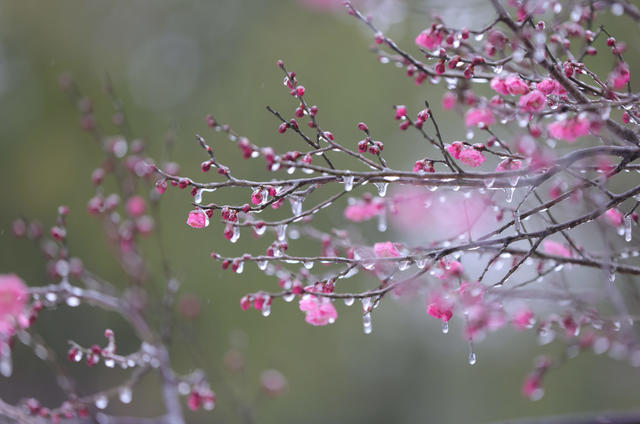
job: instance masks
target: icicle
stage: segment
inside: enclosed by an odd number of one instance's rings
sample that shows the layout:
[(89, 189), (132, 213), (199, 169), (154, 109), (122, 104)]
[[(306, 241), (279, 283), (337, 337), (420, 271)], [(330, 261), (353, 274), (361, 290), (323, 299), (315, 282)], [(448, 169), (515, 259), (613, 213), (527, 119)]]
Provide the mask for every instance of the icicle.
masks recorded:
[(611, 269), (608, 276), (608, 280), (610, 283), (614, 283), (616, 278), (616, 269), (614, 268), (612, 269)]
[(484, 180), (484, 184), (486, 188), (491, 188), (494, 186), (495, 182), (495, 178), (488, 178)]
[(194, 203), (199, 204), (202, 202), (202, 190), (198, 189), (195, 194), (194, 197)]
[(348, 297), (344, 298), (344, 304), (347, 306), (352, 306), (354, 303), (355, 299), (352, 297)]
[(233, 243), (236, 243), (238, 240), (240, 236), (240, 230), (239, 226), (235, 225), (233, 228), (233, 233), (231, 238), (229, 241)]
[(290, 196), (289, 200), (291, 204), (291, 208), (293, 216), (297, 216), (301, 214), (302, 210), (302, 200), (300, 197), (296, 196)]
[(449, 330), (449, 325), (447, 321), (443, 321), (442, 324), (442, 332), (443, 334), (447, 334)]
[(281, 242), (285, 241), (286, 237), (286, 233), (287, 225), (285, 224), (281, 224), (276, 227), (276, 230), (277, 240)]
[(371, 334), (372, 330), (372, 323), (371, 312), (367, 312), (363, 314), (363, 328), (364, 334)]
[(420, 269), (424, 269), (427, 263), (427, 259), (423, 258), (422, 259), (418, 259), (416, 262), (416, 266)]
[(505, 200), (507, 203), (511, 203), (513, 199), (514, 191), (515, 193), (515, 188), (513, 187), (509, 188), (504, 189), (506, 194)]
[(258, 268), (262, 271), (263, 271), (267, 268), (268, 264), (268, 261), (264, 260), (260, 261), (257, 261), (256, 263)]
[(307, 261), (302, 263), (305, 269), (309, 270), (313, 268), (314, 264), (314, 262), (312, 261)]
[(374, 183), (378, 191), (378, 195), (381, 197), (385, 197), (387, 192), (388, 184), (389, 183), (381, 183), (378, 182)]
[(260, 226), (260, 227), (256, 225), (255, 227), (254, 225), (254, 230), (257, 235), (262, 235), (266, 232), (267, 226), (265, 225)]
[(520, 176), (509, 177), (509, 184), (513, 187), (517, 186), (518, 182), (519, 182)]
[(401, 261), (398, 265), (398, 270), (400, 271), (404, 271), (409, 268), (410, 262), (408, 261)]
[(378, 223), (377, 228), (379, 232), (385, 232), (387, 229), (387, 220), (386, 213), (387, 212), (383, 211), (378, 215)]
[(522, 225), (519, 211), (517, 209), (514, 213), (514, 228), (516, 232), (516, 233), (520, 234), (522, 231)]
[(283, 296), (283, 300), (286, 302), (290, 302), (294, 300), (295, 296), (295, 294), (290, 292), (284, 295)]
[(262, 308), (262, 314), (264, 317), (268, 317), (270, 315), (271, 311), (271, 306), (268, 302), (266, 300)]
[(626, 215), (624, 219), (624, 233), (625, 241), (629, 243), (632, 239), (632, 219), (630, 215)]
[(9, 378), (12, 374), (13, 367), (12, 365), (11, 350), (7, 342), (3, 342), (0, 346), (0, 374), (5, 377)]
[(129, 404), (132, 400), (132, 393), (131, 388), (127, 387), (122, 387), (119, 391), (119, 399), (122, 403), (127, 404)]
[(237, 274), (241, 274), (243, 272), (244, 266), (244, 262), (242, 261), (241, 260), (238, 264), (236, 271)]
[(342, 178), (344, 183), (344, 187), (347, 192), (351, 191), (353, 187), (354, 177), (352, 176), (343, 176)]

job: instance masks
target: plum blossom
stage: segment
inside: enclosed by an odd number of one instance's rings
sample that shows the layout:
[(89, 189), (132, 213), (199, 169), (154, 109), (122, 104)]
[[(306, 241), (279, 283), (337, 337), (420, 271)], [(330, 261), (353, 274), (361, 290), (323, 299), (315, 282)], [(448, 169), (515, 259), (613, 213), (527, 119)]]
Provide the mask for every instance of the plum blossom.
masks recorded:
[(536, 84), (536, 89), (543, 93), (543, 94), (548, 95), (552, 94), (561, 95), (566, 94), (566, 90), (555, 80), (550, 78), (547, 78)]
[(519, 100), (519, 105), (521, 109), (527, 112), (534, 113), (541, 111), (544, 107), (546, 100), (545, 95), (540, 91), (536, 89), (522, 96)]
[(366, 221), (384, 212), (385, 206), (383, 201), (379, 198), (368, 201), (363, 201), (350, 205), (345, 209), (344, 214), (345, 218), (353, 222), (361, 222)]
[(500, 94), (505, 95), (509, 95), (510, 93), (504, 79), (503, 79), (499, 77), (494, 77), (490, 82), (490, 87), (495, 91)]
[(624, 88), (630, 79), (630, 75), (628, 65), (623, 62), (618, 64), (614, 70), (609, 76), (608, 81), (609, 85), (613, 86), (614, 89), (619, 89)]
[(397, 249), (392, 242), (388, 241), (384, 242), (375, 243), (373, 249), (376, 257), (381, 258), (397, 257), (401, 256), (400, 252)]
[(491, 125), (495, 123), (495, 119), (493, 114), (491, 110), (487, 108), (472, 108), (466, 113), (465, 118), (465, 123), (467, 127), (478, 126), (487, 126)]
[(553, 122), (547, 126), (550, 135), (554, 138), (572, 143), (576, 141), (579, 137), (588, 135), (590, 130), (590, 122), (585, 118), (576, 117), (576, 118)]
[(415, 44), (428, 50), (432, 50), (441, 45), (443, 37), (441, 30), (437, 30), (432, 27), (432, 28), (423, 31), (415, 38)]
[(457, 98), (455, 94), (451, 92), (447, 92), (443, 95), (442, 102), (442, 108), (445, 110), (452, 110), (455, 105)]
[(545, 240), (543, 243), (543, 248), (546, 253), (552, 255), (569, 258), (572, 257), (571, 252), (568, 248), (561, 244), (557, 242), (550, 240)]
[(309, 294), (305, 294), (299, 301), (299, 309), (306, 314), (305, 321), (310, 324), (316, 326), (322, 326), (334, 323), (337, 318), (337, 312), (332, 302), (328, 298), (320, 297)]
[(502, 161), (497, 165), (496, 170), (496, 171), (501, 172), (508, 171), (512, 171), (520, 169), (522, 165), (522, 163), (520, 160), (516, 160), (509, 158)]
[(435, 318), (440, 320), (444, 323), (448, 322), (452, 318), (453, 314), (454, 302), (452, 298), (445, 293), (441, 292), (438, 292), (430, 294), (426, 310), (427, 314)]
[(469, 148), (462, 151), (459, 156), (459, 160), (465, 164), (472, 167), (477, 167), (481, 165), (486, 159), (484, 155), (476, 149), (472, 148)]
[(522, 305), (511, 317), (511, 322), (513, 326), (516, 330), (521, 331), (531, 328), (534, 322), (534, 314), (526, 305)]
[(15, 274), (0, 274), (0, 336), (7, 337), (13, 335), (17, 326), (24, 328), (29, 327), (29, 320), (25, 308), (29, 297), (29, 293), (27, 288), (23, 281)]
[(608, 223), (614, 226), (618, 227), (622, 225), (623, 225), (624, 217), (623, 213), (618, 209), (617, 208), (613, 208), (608, 210), (607, 210), (604, 215), (604, 216)]
[(517, 76), (512, 75), (505, 79), (504, 83), (509, 93), (515, 95), (521, 95), (526, 94), (529, 90), (528, 85), (522, 79)]
[(137, 217), (142, 216), (145, 212), (146, 208), (145, 199), (140, 196), (133, 196), (127, 200), (126, 207), (127, 212), (130, 216)]
[(193, 228), (206, 228), (209, 224), (209, 218), (207, 214), (204, 210), (200, 209), (196, 209), (191, 211), (190, 211), (188, 215), (187, 224)]

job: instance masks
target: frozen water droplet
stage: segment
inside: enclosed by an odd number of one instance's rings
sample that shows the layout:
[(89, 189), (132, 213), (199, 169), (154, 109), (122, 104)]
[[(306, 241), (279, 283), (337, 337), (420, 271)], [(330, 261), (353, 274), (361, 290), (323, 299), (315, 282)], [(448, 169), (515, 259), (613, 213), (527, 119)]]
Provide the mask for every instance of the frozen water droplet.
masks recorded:
[(475, 365), (477, 362), (477, 357), (474, 351), (470, 351), (468, 359), (469, 365)]
[(364, 263), (362, 264), (363, 268), (368, 269), (366, 270), (371, 270), (375, 267), (375, 263), (371, 262), (369, 263)]
[(447, 334), (449, 330), (449, 325), (447, 321), (443, 321), (442, 324), (442, 332), (443, 334)]
[(383, 183), (377, 182), (373, 184), (376, 186), (376, 187), (378, 191), (378, 195), (381, 197), (385, 197), (387, 192), (388, 184), (389, 183)]
[(99, 395), (95, 400), (95, 404), (98, 409), (104, 409), (107, 407), (108, 403), (108, 398), (104, 395)]
[(349, 192), (350, 191), (351, 191), (353, 187), (354, 177), (352, 176), (343, 176), (342, 178), (343, 180), (345, 191)]
[(194, 203), (199, 204), (202, 202), (202, 190), (197, 190), (194, 196)]
[(108, 368), (114, 368), (115, 364), (115, 362), (114, 360), (109, 358), (104, 360), (104, 365)]
[(56, 302), (58, 298), (57, 294), (52, 292), (50, 292), (45, 294), (45, 299), (50, 302)]
[(244, 262), (242, 261), (241, 260), (238, 264), (236, 271), (237, 274), (241, 274), (243, 272), (244, 266)]
[(545, 345), (551, 343), (555, 337), (555, 332), (549, 328), (543, 327), (539, 329), (538, 336), (538, 343), (541, 345)]
[(290, 196), (289, 200), (291, 204), (291, 208), (293, 216), (297, 216), (301, 214), (302, 210), (302, 200), (300, 197), (294, 196)]
[(81, 361), (83, 357), (83, 353), (82, 351), (78, 349), (78, 350), (73, 357), (73, 361), (75, 362), (79, 362)]
[(0, 347), (0, 374), (5, 377), (11, 377), (13, 368), (12, 364), (11, 351), (9, 346), (7, 343), (3, 343)]
[(132, 392), (131, 388), (127, 387), (124, 387), (119, 390), (119, 399), (122, 403), (127, 404), (129, 404), (132, 400)]
[(294, 300), (295, 296), (295, 294), (293, 293), (288, 293), (284, 295), (283, 296), (283, 300), (286, 302), (290, 302)]
[(518, 234), (522, 232), (522, 225), (519, 211), (517, 209), (514, 213), (514, 228), (516, 232)]
[(266, 301), (262, 308), (262, 310), (261, 312), (264, 317), (268, 317), (270, 315), (271, 311), (271, 305), (267, 302)]
[(287, 225), (285, 224), (281, 224), (276, 227), (276, 232), (277, 240), (281, 242), (285, 241), (286, 237), (286, 233)]
[(70, 307), (75, 307), (79, 306), (80, 302), (80, 300), (79, 298), (74, 296), (71, 296), (66, 299), (66, 304)]
[(630, 215), (626, 215), (624, 219), (624, 231), (625, 241), (629, 243), (632, 239), (632, 219)]
[(491, 188), (494, 186), (495, 182), (495, 178), (489, 178), (484, 180), (484, 184), (486, 188)]
[(624, 12), (624, 8), (621, 4), (617, 3), (613, 3), (611, 7), (611, 13), (615, 16), (621, 16)]
[(503, 71), (503, 66), (501, 65), (499, 65), (494, 67), (494, 73), (497, 74), (501, 74)]
[(484, 33), (480, 33), (476, 35), (474, 36), (476, 37), (474, 37), (476, 41), (482, 41), (484, 37)]
[(303, 266), (308, 270), (312, 269), (314, 265), (314, 262), (312, 261), (307, 261), (303, 263)]
[(474, 132), (470, 129), (469, 129), (466, 134), (466, 138), (469, 140), (473, 139), (474, 135)]
[(263, 271), (267, 268), (268, 262), (269, 261), (263, 260), (262, 261), (258, 261), (256, 262), (258, 267), (261, 271)]
[(398, 269), (401, 271), (405, 271), (409, 267), (410, 263), (409, 261), (401, 261), (398, 265)]
[(354, 304), (355, 300), (353, 297), (348, 297), (344, 298), (344, 304), (347, 306), (352, 306)]
[(262, 235), (266, 232), (267, 226), (265, 225), (261, 225), (263, 226), (254, 226), (254, 230), (257, 235)]
[(379, 232), (385, 232), (387, 229), (387, 219), (385, 211), (382, 211), (378, 216), (378, 221), (377, 228)]
[(615, 269), (613, 270), (611, 270), (608, 276), (608, 280), (610, 283), (614, 283), (616, 279), (616, 273)]
[(238, 240), (240, 236), (240, 227), (236, 225), (234, 225), (233, 228), (233, 232), (232, 236), (229, 241), (232, 243), (236, 243)]
[(505, 191), (506, 195), (505, 200), (507, 203), (511, 203), (513, 199), (514, 191), (515, 193), (515, 188), (511, 187), (513, 188), (506, 188)]
[(427, 260), (423, 258), (422, 259), (418, 259), (416, 262), (416, 266), (420, 269), (424, 269), (427, 263)]
[(509, 180), (510, 185), (513, 187), (517, 186), (518, 182), (519, 182), (520, 176), (513, 176), (515, 177), (510, 177)]

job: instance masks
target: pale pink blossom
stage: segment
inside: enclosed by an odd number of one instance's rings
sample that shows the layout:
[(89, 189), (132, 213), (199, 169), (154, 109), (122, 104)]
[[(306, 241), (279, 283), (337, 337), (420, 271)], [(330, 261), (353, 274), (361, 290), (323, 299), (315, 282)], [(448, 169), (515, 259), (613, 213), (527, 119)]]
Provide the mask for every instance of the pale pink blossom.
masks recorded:
[(427, 301), (427, 306), (426, 311), (428, 315), (440, 320), (444, 323), (448, 322), (452, 318), (454, 305), (455, 305), (454, 300), (445, 290), (438, 290), (430, 291)]
[(209, 218), (205, 211), (201, 209), (196, 209), (189, 212), (187, 221), (187, 225), (188, 225), (194, 228), (203, 228), (209, 226)]
[(612, 209), (607, 210), (604, 215), (607, 221), (608, 222), (612, 225), (617, 227), (622, 225), (623, 223), (624, 218), (623, 214), (620, 210), (616, 208), (612, 208)]
[(455, 94), (451, 92), (447, 92), (443, 95), (442, 102), (442, 108), (445, 110), (452, 110), (455, 105), (457, 98)]
[(126, 204), (126, 208), (127, 212), (130, 216), (136, 217), (140, 216), (144, 214), (146, 210), (146, 206), (144, 198), (140, 196), (133, 196), (128, 199)]
[(371, 201), (361, 201), (347, 207), (344, 212), (345, 218), (353, 222), (359, 222), (366, 221), (382, 213), (385, 207), (383, 201), (379, 199), (374, 199)]
[(320, 297), (309, 294), (305, 294), (299, 301), (299, 307), (302, 312), (305, 312), (305, 321), (310, 324), (316, 326), (322, 326), (334, 323), (337, 318), (337, 312), (332, 302), (328, 298)]
[(523, 81), (519, 76), (510, 75), (512, 76), (507, 77), (504, 82), (509, 93), (515, 95), (519, 95), (526, 94), (529, 90), (529, 88), (525, 81)]
[(541, 380), (538, 374), (529, 374), (525, 379), (522, 385), (521, 390), (522, 395), (527, 398), (533, 400), (537, 400), (541, 398), (543, 394), (543, 390), (541, 386)]
[(560, 243), (556, 242), (552, 240), (545, 240), (543, 243), (543, 248), (546, 254), (557, 256), (569, 258), (572, 256), (570, 251), (567, 247)]
[(24, 311), (25, 305), (29, 297), (28, 289), (21, 279), (16, 274), (0, 274), (0, 320), (4, 320), (8, 317), (16, 317)]
[(512, 171), (520, 169), (523, 163), (519, 160), (515, 160), (509, 158), (502, 161), (497, 165), (496, 170), (496, 171), (501, 172), (508, 171)]
[(590, 124), (587, 119), (578, 117), (565, 120), (553, 122), (547, 126), (550, 135), (554, 138), (572, 143), (576, 141), (578, 137), (584, 136), (589, 134)]
[(460, 141), (456, 141), (445, 147), (445, 148), (453, 158), (458, 159), (460, 159), (460, 155), (463, 148), (464, 148), (464, 144)]
[(534, 323), (534, 315), (532, 311), (525, 305), (520, 308), (512, 315), (511, 322), (513, 326), (516, 330), (522, 331), (532, 327)]
[(454, 260), (449, 261), (441, 261), (439, 265), (442, 271), (442, 273), (440, 276), (441, 279), (446, 279), (454, 277), (461, 277), (463, 270), (462, 264), (458, 261)]
[(504, 95), (508, 95), (510, 94), (504, 79), (503, 79), (499, 77), (494, 77), (490, 82), (490, 87), (495, 91), (500, 94)]
[(527, 112), (534, 113), (541, 111), (544, 107), (546, 100), (545, 95), (540, 91), (536, 89), (522, 96), (519, 100), (519, 105), (521, 109)]
[(550, 79), (546, 79), (539, 82), (536, 85), (536, 89), (546, 95), (552, 94), (554, 90), (556, 85), (555, 80)]
[(467, 127), (478, 126), (487, 126), (491, 125), (495, 123), (495, 119), (493, 114), (491, 110), (487, 108), (473, 108), (466, 112), (465, 119), (465, 123)]
[(459, 160), (465, 164), (472, 167), (476, 167), (481, 166), (486, 159), (484, 155), (476, 149), (472, 148), (469, 148), (462, 151), (459, 156)]
[(620, 89), (625, 87), (628, 82), (630, 78), (630, 74), (627, 63), (620, 63), (609, 76), (608, 81), (611, 86), (615, 89)]
[(432, 50), (441, 45), (443, 37), (442, 32), (433, 28), (423, 31), (415, 38), (415, 43), (419, 46), (424, 48), (428, 50)]
[(388, 241), (384, 242), (375, 243), (373, 249), (376, 257), (381, 258), (397, 257), (401, 256), (400, 252), (397, 249), (392, 242)]

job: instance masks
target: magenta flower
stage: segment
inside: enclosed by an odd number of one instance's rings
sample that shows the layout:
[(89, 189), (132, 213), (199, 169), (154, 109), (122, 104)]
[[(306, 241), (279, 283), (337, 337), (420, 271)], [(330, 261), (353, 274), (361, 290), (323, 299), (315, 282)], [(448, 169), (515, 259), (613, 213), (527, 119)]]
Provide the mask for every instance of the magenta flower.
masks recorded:
[(442, 108), (445, 110), (451, 110), (455, 106), (456, 100), (457, 99), (455, 94), (451, 92), (447, 92), (443, 95), (442, 102)]
[(200, 209), (196, 209), (191, 211), (190, 211), (188, 215), (187, 224), (193, 228), (203, 228), (209, 226), (209, 218), (207, 214), (204, 210)]
[(504, 95), (509, 95), (510, 93), (507, 86), (505, 82), (502, 78), (498, 77), (494, 77), (490, 82), (490, 87), (498, 93)]
[(128, 199), (126, 204), (126, 208), (127, 212), (130, 216), (135, 217), (141, 216), (145, 213), (146, 209), (146, 204), (144, 199), (140, 196), (133, 196)]
[(604, 215), (607, 221), (608, 222), (612, 225), (618, 227), (622, 225), (623, 223), (624, 217), (622, 213), (619, 209), (615, 208), (614, 208), (607, 210)]
[(620, 89), (625, 87), (628, 82), (630, 78), (630, 74), (627, 63), (620, 63), (609, 76), (608, 80), (609, 84), (615, 89)]
[(519, 160), (514, 160), (509, 158), (502, 161), (497, 165), (496, 170), (496, 171), (501, 172), (508, 171), (512, 171), (520, 169), (523, 163)]
[(344, 212), (344, 217), (353, 222), (359, 222), (366, 221), (376, 216), (381, 214), (384, 210), (384, 204), (380, 199), (375, 199), (369, 202), (365, 201), (356, 203), (347, 207)]
[(509, 93), (515, 95), (521, 95), (526, 94), (529, 90), (529, 88), (525, 81), (517, 76), (512, 75), (506, 78), (504, 82)]
[(476, 167), (481, 166), (486, 159), (484, 155), (476, 149), (472, 148), (467, 148), (460, 153), (459, 157), (460, 161), (467, 165), (472, 167)]
[(28, 289), (21, 279), (16, 274), (0, 274), (0, 320), (4, 320), (11, 316), (15, 318), (23, 312), (26, 303), (29, 297)]
[(571, 119), (553, 122), (547, 126), (550, 135), (554, 138), (572, 143), (582, 136), (588, 135), (590, 130), (590, 124), (588, 120), (584, 118), (580, 118), (576, 117)]

